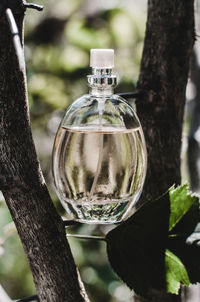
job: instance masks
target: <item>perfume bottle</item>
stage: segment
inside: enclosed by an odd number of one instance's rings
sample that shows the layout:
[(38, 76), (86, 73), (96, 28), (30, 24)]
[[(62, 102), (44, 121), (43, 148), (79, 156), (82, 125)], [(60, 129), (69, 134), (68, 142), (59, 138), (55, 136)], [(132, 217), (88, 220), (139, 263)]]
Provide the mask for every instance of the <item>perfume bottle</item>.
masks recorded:
[(91, 49), (90, 64), (92, 68), (92, 75), (88, 75), (89, 94), (84, 95), (75, 101), (68, 109), (58, 129), (54, 144), (53, 153), (53, 174), (57, 193), (63, 206), (73, 219), (83, 223), (107, 224), (120, 222), (130, 215), (141, 193), (146, 173), (146, 150), (144, 137), (140, 122), (132, 107), (120, 96), (113, 94), (113, 90), (117, 83), (116, 76), (112, 74), (112, 69), (114, 65), (114, 50), (110, 49)]

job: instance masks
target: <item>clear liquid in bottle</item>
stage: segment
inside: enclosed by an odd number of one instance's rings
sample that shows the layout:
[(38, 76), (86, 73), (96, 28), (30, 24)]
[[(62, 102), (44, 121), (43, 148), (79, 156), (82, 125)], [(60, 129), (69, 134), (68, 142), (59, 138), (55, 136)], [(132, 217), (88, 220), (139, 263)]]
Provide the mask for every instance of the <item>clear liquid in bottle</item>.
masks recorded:
[(54, 154), (54, 177), (59, 189), (59, 194), (62, 204), (66, 208), (79, 220), (92, 223), (98, 221), (99, 223), (116, 222), (121, 220), (127, 207), (138, 199), (143, 180), (144, 168), (145, 156), (141, 128), (129, 129), (110, 127), (97, 128), (93, 127), (84, 128), (67, 128), (61, 127), (57, 135), (57, 140), (55, 141)]

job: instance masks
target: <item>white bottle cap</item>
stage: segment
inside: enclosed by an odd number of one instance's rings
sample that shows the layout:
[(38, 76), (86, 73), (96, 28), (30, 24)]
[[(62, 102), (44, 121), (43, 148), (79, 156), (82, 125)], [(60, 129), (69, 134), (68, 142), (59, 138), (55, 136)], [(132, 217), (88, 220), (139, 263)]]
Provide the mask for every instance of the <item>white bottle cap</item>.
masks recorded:
[(90, 52), (90, 67), (95, 68), (110, 68), (114, 67), (114, 49), (91, 49)]

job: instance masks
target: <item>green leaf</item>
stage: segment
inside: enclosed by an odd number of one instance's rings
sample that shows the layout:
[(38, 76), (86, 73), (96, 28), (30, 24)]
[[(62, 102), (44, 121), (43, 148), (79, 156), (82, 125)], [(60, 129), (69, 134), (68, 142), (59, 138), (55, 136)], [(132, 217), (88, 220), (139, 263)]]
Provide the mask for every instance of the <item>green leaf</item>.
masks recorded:
[(191, 284), (192, 283), (200, 282), (200, 256), (199, 258), (200, 252), (200, 229), (199, 225), (200, 219), (199, 202), (199, 198), (190, 192), (188, 190), (186, 194), (185, 193), (186, 198), (182, 200), (182, 203), (187, 204), (187, 201), (191, 202), (193, 199), (193, 203), (185, 214), (173, 228), (170, 232), (167, 245), (172, 252), (177, 255), (184, 265), (187, 270)]
[(194, 231), (197, 224), (200, 220), (199, 215), (199, 202), (198, 198), (189, 192), (187, 186), (185, 185), (177, 188), (172, 187), (168, 192), (155, 201), (146, 204), (142, 207), (129, 219), (107, 234), (107, 251), (110, 262), (114, 270), (125, 283), (138, 294), (142, 296), (146, 296), (151, 288), (165, 291), (173, 294), (178, 292), (181, 284), (189, 285), (188, 275), (192, 282), (200, 281), (200, 266), (199, 247), (193, 242), (188, 245), (188, 238)]
[(171, 252), (171, 251), (167, 249), (165, 253), (166, 255), (165, 259), (166, 267), (166, 284), (167, 292), (174, 294), (178, 294), (180, 288), (180, 284), (189, 286), (190, 282), (187, 272), (184, 266), (178, 257)]
[(199, 199), (189, 191), (188, 192), (188, 187), (185, 183), (185, 185), (177, 187), (178, 188), (171, 187), (169, 191), (170, 203), (170, 214), (169, 227), (169, 231), (171, 231), (174, 227), (188, 211), (193, 204)]
[[(170, 250), (172, 252), (178, 257), (185, 267), (187, 271), (190, 281), (190, 283), (195, 283), (200, 282), (200, 256), (199, 258), (200, 252), (200, 247), (197, 243), (196, 245), (196, 240), (190, 243), (182, 237), (170, 237), (168, 243), (168, 247)], [(200, 234), (198, 239), (200, 243)]]

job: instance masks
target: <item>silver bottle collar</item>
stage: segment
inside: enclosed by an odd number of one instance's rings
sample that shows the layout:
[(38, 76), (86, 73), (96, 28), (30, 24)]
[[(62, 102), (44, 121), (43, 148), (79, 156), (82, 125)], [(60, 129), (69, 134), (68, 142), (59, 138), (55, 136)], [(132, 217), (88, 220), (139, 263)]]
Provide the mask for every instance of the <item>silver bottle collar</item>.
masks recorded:
[(87, 76), (88, 80), (88, 83), (91, 88), (91, 86), (96, 87), (115, 87), (117, 84), (117, 77), (114, 75), (112, 75), (112, 69), (109, 69), (93, 68), (93, 74)]

